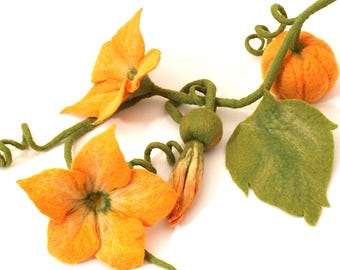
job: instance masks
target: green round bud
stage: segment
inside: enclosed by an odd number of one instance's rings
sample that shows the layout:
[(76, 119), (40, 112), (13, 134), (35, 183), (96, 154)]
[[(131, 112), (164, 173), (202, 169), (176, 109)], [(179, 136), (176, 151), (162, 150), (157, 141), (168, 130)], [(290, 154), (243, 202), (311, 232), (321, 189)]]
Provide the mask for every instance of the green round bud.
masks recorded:
[(221, 120), (216, 113), (208, 109), (204, 108), (196, 108), (191, 110), (182, 117), (179, 130), (180, 131), (180, 135), (183, 141), (186, 142), (193, 140), (196, 140), (200, 142), (204, 145), (205, 149), (211, 148), (219, 143), (222, 137), (223, 133), (223, 125)]

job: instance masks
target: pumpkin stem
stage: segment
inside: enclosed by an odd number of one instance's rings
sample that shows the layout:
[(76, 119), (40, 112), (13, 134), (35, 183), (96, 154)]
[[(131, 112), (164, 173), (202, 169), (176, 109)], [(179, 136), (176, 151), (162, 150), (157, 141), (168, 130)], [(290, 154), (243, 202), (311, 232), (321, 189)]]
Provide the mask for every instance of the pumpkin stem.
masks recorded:
[(304, 46), (300, 43), (300, 40), (301, 28), (297, 30), (294, 34), (292, 42), (290, 48), (291, 51), (296, 54), (300, 54), (303, 49)]

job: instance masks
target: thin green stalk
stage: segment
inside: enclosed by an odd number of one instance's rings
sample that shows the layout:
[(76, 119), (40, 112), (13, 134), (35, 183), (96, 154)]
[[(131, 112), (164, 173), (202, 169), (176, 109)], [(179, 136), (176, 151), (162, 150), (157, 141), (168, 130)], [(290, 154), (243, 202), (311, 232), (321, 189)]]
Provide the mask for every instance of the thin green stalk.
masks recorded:
[(20, 143), (14, 140), (8, 139), (3, 139), (1, 140), (0, 141), (0, 142), (4, 144), (5, 145), (11, 145), (20, 150), (24, 150), (28, 148), (28, 145), (25, 143), (24, 142)]
[[(11, 152), (7, 146), (1, 141), (0, 142), (0, 168), (7, 167), (12, 163), (12, 156)], [(1, 154), (2, 153), (4, 154)]]
[(215, 111), (216, 109), (216, 88), (215, 84), (208, 80), (204, 80), (203, 82), (206, 89), (205, 96), (205, 107), (210, 110)]
[(153, 264), (168, 270), (176, 270), (176, 268), (170, 264), (160, 259), (159, 259), (152, 254), (146, 250), (145, 251), (145, 260)]
[(66, 144), (65, 149), (65, 159), (68, 166), (69, 166), (72, 160), (71, 154), (71, 150), (74, 140), (78, 138), (82, 135), (96, 127), (93, 123), (95, 120), (95, 118), (89, 118), (82, 121), (63, 131), (53, 138), (47, 143), (43, 145), (38, 145), (34, 140), (31, 132), (29, 127), (26, 123), (22, 124), (22, 138), (23, 138), (21, 143), (10, 139), (6, 139), (0, 140), (0, 167), (7, 167), (11, 165), (12, 161), (12, 156), (11, 151), (8, 145), (10, 145), (20, 150), (24, 150), (30, 148), (34, 150), (39, 152), (43, 151), (47, 151), (59, 145), (63, 142), (67, 143)]
[(216, 106), (221, 107), (237, 108), (241, 108), (249, 105), (253, 103), (263, 96), (263, 83), (257, 90), (245, 97), (240, 99), (219, 98), (216, 99)]
[(196, 104), (194, 99), (189, 95), (185, 93), (168, 89), (165, 89), (155, 85), (153, 91), (155, 95), (161, 96), (165, 98), (181, 104), (189, 104), (193, 105)]
[(181, 120), (183, 116), (183, 114), (177, 109), (178, 103), (176, 103), (170, 100), (168, 100), (165, 104), (165, 109), (170, 116), (176, 123), (180, 124)]
[[(96, 120), (93, 118), (89, 118), (85, 120), (84, 120), (65, 130), (60, 133), (47, 143), (43, 145), (39, 145), (34, 142), (31, 132), (27, 124), (26, 123), (22, 124), (23, 137), (24, 139), (22, 144), (27, 143), (33, 150), (38, 151), (46, 151), (51, 149), (58, 145), (67, 138), (76, 132), (80, 129), (84, 128), (86, 126), (91, 125), (92, 127), (92, 123)], [(93, 128), (95, 127), (94, 125)]]
[(72, 160), (72, 150), (75, 140), (79, 138), (88, 132), (92, 130), (97, 126), (93, 125), (92, 124), (90, 120), (89, 123), (87, 123), (81, 127), (80, 128), (65, 139), (64, 148), (64, 157), (66, 164), (68, 168), (71, 168)]

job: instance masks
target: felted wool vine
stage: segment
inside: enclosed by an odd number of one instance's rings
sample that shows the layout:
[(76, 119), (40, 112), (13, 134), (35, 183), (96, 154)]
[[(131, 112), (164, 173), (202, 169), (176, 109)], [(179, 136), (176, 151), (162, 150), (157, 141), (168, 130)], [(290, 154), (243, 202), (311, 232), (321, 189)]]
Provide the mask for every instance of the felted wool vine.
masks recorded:
[[(327, 43), (302, 30), (303, 23), (312, 15), (336, 0), (318, 0), (295, 18), (289, 18), (281, 5), (274, 4), (271, 9), (272, 15), (279, 24), (277, 31), (270, 32), (267, 27), (260, 25), (255, 27), (256, 33), (246, 38), (246, 49), (257, 56), (262, 55), (263, 83), (250, 94), (240, 99), (218, 97), (216, 84), (206, 78), (187, 83), (178, 91), (156, 85), (147, 74), (159, 65), (161, 51), (152, 48), (146, 55), (144, 41), (139, 27), (142, 8), (101, 48), (92, 75), (93, 88), (78, 102), (65, 108), (62, 112), (88, 117), (61, 132), (44, 145), (37, 145), (27, 124), (22, 124), (22, 141), (7, 139), (0, 140), (0, 167), (9, 167), (13, 160), (12, 149), (23, 150), (47, 151), (63, 143), (66, 168), (48, 169), (17, 182), (41, 212), (50, 218), (48, 229), (48, 251), (62, 262), (73, 263), (83, 262), (94, 256), (108, 265), (120, 269), (129, 269), (141, 266), (146, 261), (170, 270), (175, 270), (173, 266), (157, 258), (145, 249), (145, 226), (151, 226), (165, 217), (171, 226), (178, 225), (192, 206), (200, 190), (203, 177), (205, 152), (219, 146), (223, 133), (223, 118), (219, 116), (219, 108), (235, 109), (247, 106), (260, 100), (256, 110), (236, 127), (227, 142), (225, 164), (233, 181), (247, 194), (251, 188), (258, 198), (295, 216), (303, 217), (309, 225), (316, 225), (323, 207), (330, 206), (326, 194), (331, 177), (334, 155), (334, 144), (332, 130), (338, 126), (326, 118), (318, 109), (303, 101), (316, 102), (334, 87), (338, 74), (338, 66), (333, 52)], [(112, 117), (115, 112), (126, 110), (141, 100), (158, 95), (166, 99), (164, 106), (167, 113), (178, 126), (181, 141), (153, 142), (146, 146), (143, 158), (134, 158), (127, 162), (114, 135), (116, 126), (112, 125), (105, 131), (89, 140), (78, 152), (73, 160), (73, 144), (81, 137)], [(150, 154), (156, 149), (162, 151), (172, 169), (167, 181), (158, 176)], [(258, 39), (262, 42), (258, 49), (253, 49), (249, 43), (252, 39)], [(271, 94), (270, 90), (280, 98), (289, 100), (278, 100)], [(187, 110), (184, 114), (180, 111), (185, 105)]]

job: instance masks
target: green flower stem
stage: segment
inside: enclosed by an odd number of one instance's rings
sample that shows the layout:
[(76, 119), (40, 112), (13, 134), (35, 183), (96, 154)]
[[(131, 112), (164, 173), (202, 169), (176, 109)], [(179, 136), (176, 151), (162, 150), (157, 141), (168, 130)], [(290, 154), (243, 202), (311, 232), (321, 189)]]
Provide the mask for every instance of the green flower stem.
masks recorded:
[(59, 145), (63, 142), (65, 142), (65, 160), (68, 166), (69, 166), (72, 159), (71, 156), (71, 150), (74, 140), (96, 127), (93, 123), (95, 120), (95, 118), (89, 118), (84, 120), (65, 130), (60, 133), (47, 143), (43, 145), (38, 145), (34, 140), (31, 132), (28, 125), (26, 123), (22, 124), (22, 138), (23, 138), (21, 143), (14, 140), (6, 139), (0, 140), (0, 167), (7, 167), (11, 165), (12, 161), (12, 156), (11, 151), (8, 145), (10, 145), (20, 150), (24, 150), (30, 148), (38, 152), (47, 151)]
[(27, 146), (30, 146), (33, 150), (38, 151), (47, 151), (53, 148), (58, 145), (62, 142), (67, 138), (73, 135), (80, 130), (84, 129), (88, 129), (90, 126), (92, 130), (95, 126), (91, 124), (96, 120), (93, 118), (88, 118), (63, 131), (56, 136), (49, 142), (44, 145), (37, 145), (33, 139), (31, 132), (27, 124), (26, 123), (22, 124), (23, 138), (24, 138), (23, 143), (24, 145), (26, 142)]
[(168, 263), (167, 263), (164, 261), (159, 259), (146, 250), (145, 251), (145, 260), (153, 264), (168, 270), (176, 270), (176, 268)]
[[(165, 89), (155, 85), (147, 75), (142, 81), (140, 89), (133, 94), (123, 103), (119, 110), (122, 110), (131, 106), (143, 99), (156, 95), (161, 96), (167, 99), (166, 109), (176, 122), (180, 123), (182, 116), (181, 112), (176, 108), (181, 104), (185, 104), (202, 106), (205, 105), (207, 109), (215, 111), (216, 107), (240, 108), (251, 104), (263, 96), (264, 91), (268, 91), (271, 87), (280, 69), (285, 56), (289, 49), (296, 52), (301, 51), (301, 46), (299, 43), (299, 37), (303, 23), (313, 14), (337, 0), (318, 0), (304, 11), (297, 17), (293, 19), (286, 19), (284, 9), (279, 6), (272, 7), (272, 11), (280, 22), (282, 19), (284, 23), (291, 24), (291, 27), (286, 36), (263, 82), (258, 89), (246, 97), (239, 99), (216, 98), (216, 87), (210, 80), (200, 80), (192, 82), (183, 87), (181, 91), (176, 91)], [(87, 132), (96, 127), (93, 124), (95, 118), (89, 118), (65, 130), (52, 139), (52, 140), (44, 145), (39, 145), (34, 142), (30, 129), (27, 124), (22, 124), (23, 138), (21, 143), (14, 140), (6, 139), (0, 140), (0, 167), (8, 167), (12, 162), (12, 155), (8, 145), (10, 145), (20, 150), (31, 148), (36, 151), (47, 151), (65, 141), (65, 159), (68, 166), (70, 166), (72, 159), (71, 149), (75, 140)], [(195, 94), (197, 91), (204, 95)]]
[[(174, 111), (174, 106), (178, 106), (180, 104), (196, 105), (200, 105), (205, 104), (205, 107), (215, 111), (215, 107), (220, 107), (239, 108), (247, 106), (253, 103), (257, 100), (262, 97), (263, 93), (263, 84), (255, 91), (251, 94), (243, 98), (239, 99), (235, 99), (223, 98), (215, 97), (216, 88), (210, 92), (208, 91), (205, 97), (197, 95), (194, 97), (181, 91), (181, 92), (176, 91), (162, 88), (155, 85), (154, 90), (154, 95), (162, 96), (173, 102), (165, 105), (168, 112), (173, 110), (173, 114), (177, 114), (174, 120), (177, 122), (175, 119), (179, 120), (182, 116), (178, 111)], [(204, 80), (198, 80), (200, 81), (195, 81), (187, 85), (193, 85), (198, 82)], [(208, 98), (207, 97), (208, 95), (212, 95)]]
[(216, 87), (214, 83), (213, 83), (209, 80), (205, 80), (203, 81), (205, 88), (206, 86), (205, 101), (205, 105), (206, 109), (208, 109), (214, 111), (216, 110)]
[(88, 132), (94, 129), (96, 126), (92, 124), (95, 119), (91, 119), (91, 122), (89, 119), (86, 123), (86, 121), (83, 121), (82, 125), (78, 130), (74, 132), (69, 136), (65, 139), (64, 150), (64, 158), (68, 168), (70, 169), (71, 168), (72, 158), (72, 148), (75, 141), (82, 136)]
[[(191, 82), (185, 85), (179, 92), (167, 89), (162, 88), (156, 85), (154, 85), (152, 90), (155, 95), (161, 96), (167, 98), (168, 100), (165, 104), (165, 108), (168, 113), (176, 123), (180, 123), (183, 116), (177, 107), (182, 104), (196, 105), (201, 106), (205, 106), (209, 110), (216, 111), (216, 87), (214, 83), (206, 79), (202, 79)], [(197, 94), (198, 92), (204, 95), (204, 96)]]
[(216, 99), (216, 106), (221, 107), (237, 108), (241, 108), (249, 105), (253, 103), (263, 96), (263, 83), (257, 90), (245, 97), (240, 99), (219, 98)]
[(180, 123), (183, 116), (183, 114), (178, 110), (177, 106), (178, 105), (170, 100), (168, 100), (165, 104), (165, 108), (167, 112), (175, 122), (179, 124)]
[(151, 97), (155, 95), (153, 91), (154, 85), (155, 85), (147, 75), (145, 76), (144, 76), (140, 82), (140, 85), (138, 90), (128, 96), (126, 100), (121, 104), (118, 110), (119, 111), (125, 110), (126, 109), (134, 105), (143, 99), (145, 99)]
[[(185, 93), (159, 87), (156, 84), (153, 90), (155, 96), (156, 95), (161, 96), (176, 103), (183, 104), (196, 105), (195, 99), (193, 98), (189, 95)], [(204, 99), (202, 96), (202, 100), (204, 101)]]
[[(153, 86), (152, 92), (156, 95), (164, 97), (178, 104), (200, 105), (201, 106), (205, 105), (208, 109), (215, 110), (216, 91), (216, 87), (214, 83), (209, 80), (205, 79), (200, 79), (202, 80), (197, 80), (189, 83), (184, 86), (179, 92), (177, 91), (162, 88), (156, 85)], [(205, 94), (205, 97), (196, 94), (197, 91)]]

